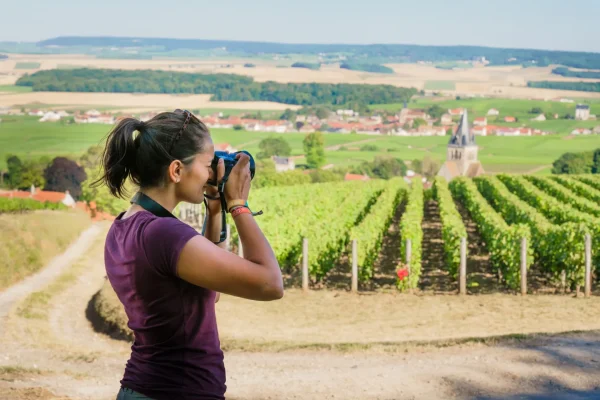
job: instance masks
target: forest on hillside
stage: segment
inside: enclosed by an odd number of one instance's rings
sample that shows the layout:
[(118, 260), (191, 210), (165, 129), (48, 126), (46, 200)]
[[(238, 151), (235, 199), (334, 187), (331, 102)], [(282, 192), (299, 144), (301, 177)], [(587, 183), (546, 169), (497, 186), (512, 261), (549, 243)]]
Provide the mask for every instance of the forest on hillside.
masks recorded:
[(561, 67), (557, 67), (552, 70), (552, 74), (560, 75), (566, 77), (584, 78), (589, 79), (600, 79), (600, 71), (584, 71), (572, 70), (569, 68)]
[(350, 44), (299, 44), (213, 40), (157, 38), (115, 37), (84, 37), (73, 36), (54, 38), (38, 42), (36, 47), (50, 51), (58, 46), (65, 48), (71, 47), (120, 48), (136, 48), (152, 54), (169, 53), (180, 50), (185, 51), (202, 51), (217, 50), (240, 56), (263, 56), (267, 54), (289, 55), (294, 54), (308, 55), (331, 54), (345, 54), (347, 61), (360, 62), (398, 62), (413, 63), (418, 61), (433, 62), (468, 60), (484, 57), (493, 65), (520, 65), (524, 64), (540, 66), (555, 64), (576, 68), (591, 69), (600, 69), (600, 54), (595, 53), (525, 49), (498, 48), (475, 46), (428, 46), (401, 44), (372, 44), (368, 45)]
[(401, 88), (389, 85), (345, 84), (256, 82), (251, 77), (229, 74), (209, 74), (174, 72), (149, 70), (112, 70), (83, 68), (68, 70), (46, 70), (23, 76), (15, 84), (19, 86), (29, 86), (35, 91), (92, 92), (139, 93), (198, 94), (213, 94), (212, 101), (269, 101), (295, 105), (307, 105), (328, 104), (337, 105), (360, 104), (365, 105), (395, 103), (401, 103), (409, 100), (418, 91), (413, 88)]
[(526, 85), (533, 88), (540, 88), (562, 90), (584, 91), (587, 92), (600, 92), (600, 82), (569, 82), (547, 81), (531, 81)]

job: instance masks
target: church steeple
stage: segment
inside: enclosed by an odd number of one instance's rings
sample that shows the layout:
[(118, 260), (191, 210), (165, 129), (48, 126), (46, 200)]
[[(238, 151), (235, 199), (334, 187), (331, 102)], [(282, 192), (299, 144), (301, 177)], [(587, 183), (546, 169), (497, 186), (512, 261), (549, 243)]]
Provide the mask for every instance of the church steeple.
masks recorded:
[(455, 134), (450, 138), (449, 145), (452, 146), (463, 147), (476, 145), (475, 142), (475, 137), (470, 132), (468, 122), (468, 118), (467, 111), (468, 110), (464, 109), (458, 128)]

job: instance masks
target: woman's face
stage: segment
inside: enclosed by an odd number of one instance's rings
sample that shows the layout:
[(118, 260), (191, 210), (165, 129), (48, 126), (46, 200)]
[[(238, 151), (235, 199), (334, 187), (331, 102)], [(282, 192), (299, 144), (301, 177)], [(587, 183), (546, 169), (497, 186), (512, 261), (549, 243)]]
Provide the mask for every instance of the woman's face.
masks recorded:
[(192, 162), (188, 164), (183, 168), (180, 182), (176, 184), (177, 195), (183, 201), (194, 204), (198, 204), (204, 202), (204, 193), (207, 187), (207, 181), (212, 178), (213, 172), (211, 166), (212, 161), (214, 157), (214, 145), (210, 140), (204, 152), (196, 154)]

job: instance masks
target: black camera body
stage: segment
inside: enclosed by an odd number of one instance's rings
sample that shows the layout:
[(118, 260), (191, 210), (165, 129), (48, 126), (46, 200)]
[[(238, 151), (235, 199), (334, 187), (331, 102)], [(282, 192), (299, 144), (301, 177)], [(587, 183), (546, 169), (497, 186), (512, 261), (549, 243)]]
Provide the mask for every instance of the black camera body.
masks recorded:
[(225, 168), (224, 178), (227, 179), (232, 169), (237, 163), (236, 155), (239, 153), (244, 153), (248, 155), (250, 159), (249, 162), (251, 177), (253, 179), (255, 172), (255, 163), (254, 159), (251, 154), (247, 151), (243, 150), (238, 152), (230, 153), (223, 151), (215, 151), (215, 154), (211, 164), (211, 167), (213, 171), (214, 180), (209, 180), (207, 183), (213, 186), (217, 186), (216, 178), (217, 174), (217, 168), (219, 159), (223, 159)]

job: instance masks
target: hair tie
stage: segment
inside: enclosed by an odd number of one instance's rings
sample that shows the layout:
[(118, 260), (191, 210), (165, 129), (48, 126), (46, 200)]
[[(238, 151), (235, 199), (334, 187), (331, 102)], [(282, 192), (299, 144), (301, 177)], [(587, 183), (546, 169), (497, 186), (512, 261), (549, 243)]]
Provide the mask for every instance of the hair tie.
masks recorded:
[(144, 129), (146, 125), (144, 121), (138, 121), (136, 128), (136, 130), (140, 131), (140, 132)]

